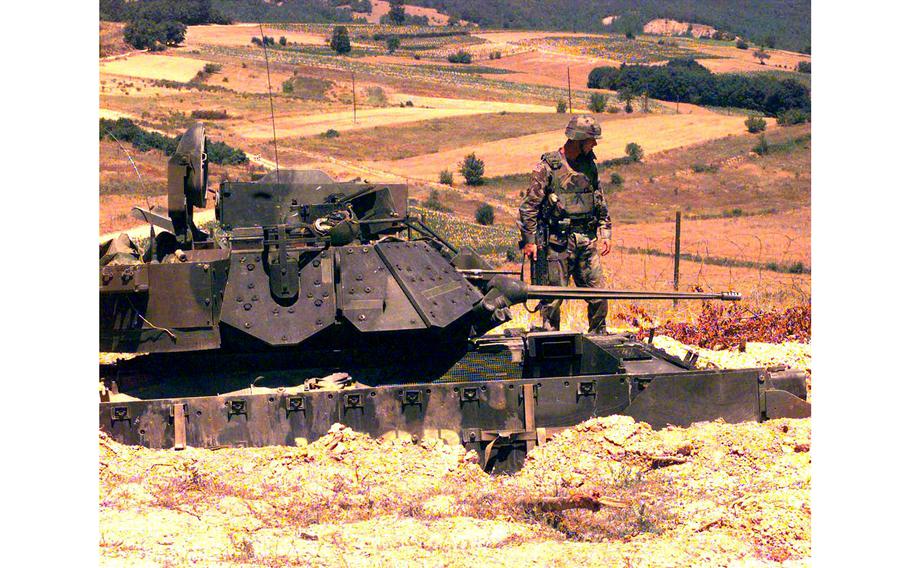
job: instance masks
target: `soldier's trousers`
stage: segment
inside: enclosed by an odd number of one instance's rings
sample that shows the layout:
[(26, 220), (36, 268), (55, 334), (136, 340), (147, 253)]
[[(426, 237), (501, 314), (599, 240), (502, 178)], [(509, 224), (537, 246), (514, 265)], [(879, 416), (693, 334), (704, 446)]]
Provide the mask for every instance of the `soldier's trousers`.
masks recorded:
[[(567, 286), (570, 275), (577, 287), (606, 287), (596, 242), (581, 234), (571, 234), (564, 244), (550, 244), (547, 259), (548, 285), (557, 286)], [(602, 331), (605, 325), (608, 308), (608, 300), (586, 300), (588, 304), (587, 311), (590, 332)], [(560, 330), (560, 311), (562, 300), (541, 301), (540, 310), (543, 320), (544, 330)]]

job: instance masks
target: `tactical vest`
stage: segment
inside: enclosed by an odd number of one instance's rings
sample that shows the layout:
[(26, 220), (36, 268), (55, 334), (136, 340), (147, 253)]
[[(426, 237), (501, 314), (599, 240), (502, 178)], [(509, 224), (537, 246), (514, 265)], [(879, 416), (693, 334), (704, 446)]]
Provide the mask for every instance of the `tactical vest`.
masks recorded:
[(585, 174), (574, 170), (570, 167), (566, 159), (559, 151), (545, 153), (542, 158), (551, 169), (550, 183), (547, 188), (547, 194), (555, 194), (558, 198), (556, 210), (552, 212), (550, 222), (563, 220), (562, 225), (566, 225), (565, 220), (569, 221), (569, 225), (575, 230), (582, 229), (589, 230), (594, 223), (595, 203), (595, 188)]

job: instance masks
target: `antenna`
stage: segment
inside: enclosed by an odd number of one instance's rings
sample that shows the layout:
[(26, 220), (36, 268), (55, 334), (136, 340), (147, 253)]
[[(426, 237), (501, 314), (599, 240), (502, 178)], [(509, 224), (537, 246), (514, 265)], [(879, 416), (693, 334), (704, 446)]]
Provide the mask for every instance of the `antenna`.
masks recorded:
[(152, 206), (149, 200), (149, 195), (140, 173), (136, 165), (128, 151), (124, 147), (117, 137), (109, 129), (105, 127), (105, 130), (110, 137), (116, 142), (118, 146), (128, 159), (134, 170), (139, 180), (145, 195), (145, 199), (149, 210), (151, 210)]
[(273, 141), (275, 157), (276, 177), (277, 182), (280, 183), (280, 171), (278, 161), (277, 137), (276, 132), (274, 110), (271, 87), (269, 62), (266, 42), (262, 23), (260, 20), (259, 25), (262, 44), (264, 50), (266, 67), (267, 72), (268, 92), (271, 112), (271, 116), (273, 131)]

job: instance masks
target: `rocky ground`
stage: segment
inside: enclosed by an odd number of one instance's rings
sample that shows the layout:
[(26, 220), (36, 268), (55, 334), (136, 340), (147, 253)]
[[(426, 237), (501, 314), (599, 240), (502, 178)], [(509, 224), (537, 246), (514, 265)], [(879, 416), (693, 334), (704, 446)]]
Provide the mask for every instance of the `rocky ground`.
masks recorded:
[[(375, 564), (437, 566), (520, 565), (563, 566), (723, 566), (808, 565), (810, 554), (810, 420), (785, 420), (734, 425), (716, 422), (656, 431), (625, 416), (595, 418), (560, 434), (530, 454), (523, 469), (515, 475), (490, 477), (478, 467), (476, 453), (435, 441), (416, 443), (374, 439), (338, 425), (326, 436), (307, 446), (243, 449), (159, 451), (121, 445), (100, 433), (100, 548), (102, 563), (114, 565), (260, 565), (371, 566)], [(811, 358), (807, 344), (746, 344), (746, 351), (714, 352), (702, 348), (701, 364), (736, 367), (788, 363), (808, 370)], [(553, 512), (552, 500), (588, 507)], [(657, 344), (671, 351), (686, 347), (660, 336)]]

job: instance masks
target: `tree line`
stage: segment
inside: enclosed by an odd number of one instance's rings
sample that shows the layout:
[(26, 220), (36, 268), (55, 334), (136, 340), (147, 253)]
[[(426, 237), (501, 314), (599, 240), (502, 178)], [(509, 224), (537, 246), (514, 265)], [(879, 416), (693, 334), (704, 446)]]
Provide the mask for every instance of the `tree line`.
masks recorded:
[(635, 95), (646, 94), (653, 98), (711, 106), (743, 108), (777, 116), (790, 109), (797, 109), (806, 113), (811, 111), (810, 88), (792, 79), (780, 80), (768, 75), (715, 74), (692, 59), (672, 59), (665, 65), (657, 66), (635, 65), (624, 65), (618, 68), (610, 67), (599, 67), (592, 70), (588, 78), (588, 88), (608, 89)]
[(744, 37), (757, 44), (775, 47), (767, 43), (769, 37), (780, 48), (807, 52), (810, 41), (810, 0), (700, 0), (696, 3), (689, 0), (497, 0), (493, 2), (478, 2), (474, 0), (408, 0), (409, 4), (434, 8), (455, 18), (459, 18), (487, 27), (542, 29), (595, 32), (604, 30), (601, 20), (607, 15), (619, 16), (606, 30), (621, 33), (640, 33), (645, 22), (657, 18), (669, 18), (687, 22), (704, 24)]
[[(99, 122), (99, 140), (115, 138), (121, 142), (126, 142), (131, 144), (138, 150), (143, 152), (154, 149), (162, 150), (168, 157), (175, 152), (181, 136), (169, 137), (156, 132), (148, 131), (135, 124), (132, 120), (124, 118), (114, 120), (101, 118)], [(248, 158), (243, 151), (232, 147), (225, 143), (206, 139), (205, 149), (209, 162), (221, 165), (225, 164), (234, 165), (248, 163)]]

